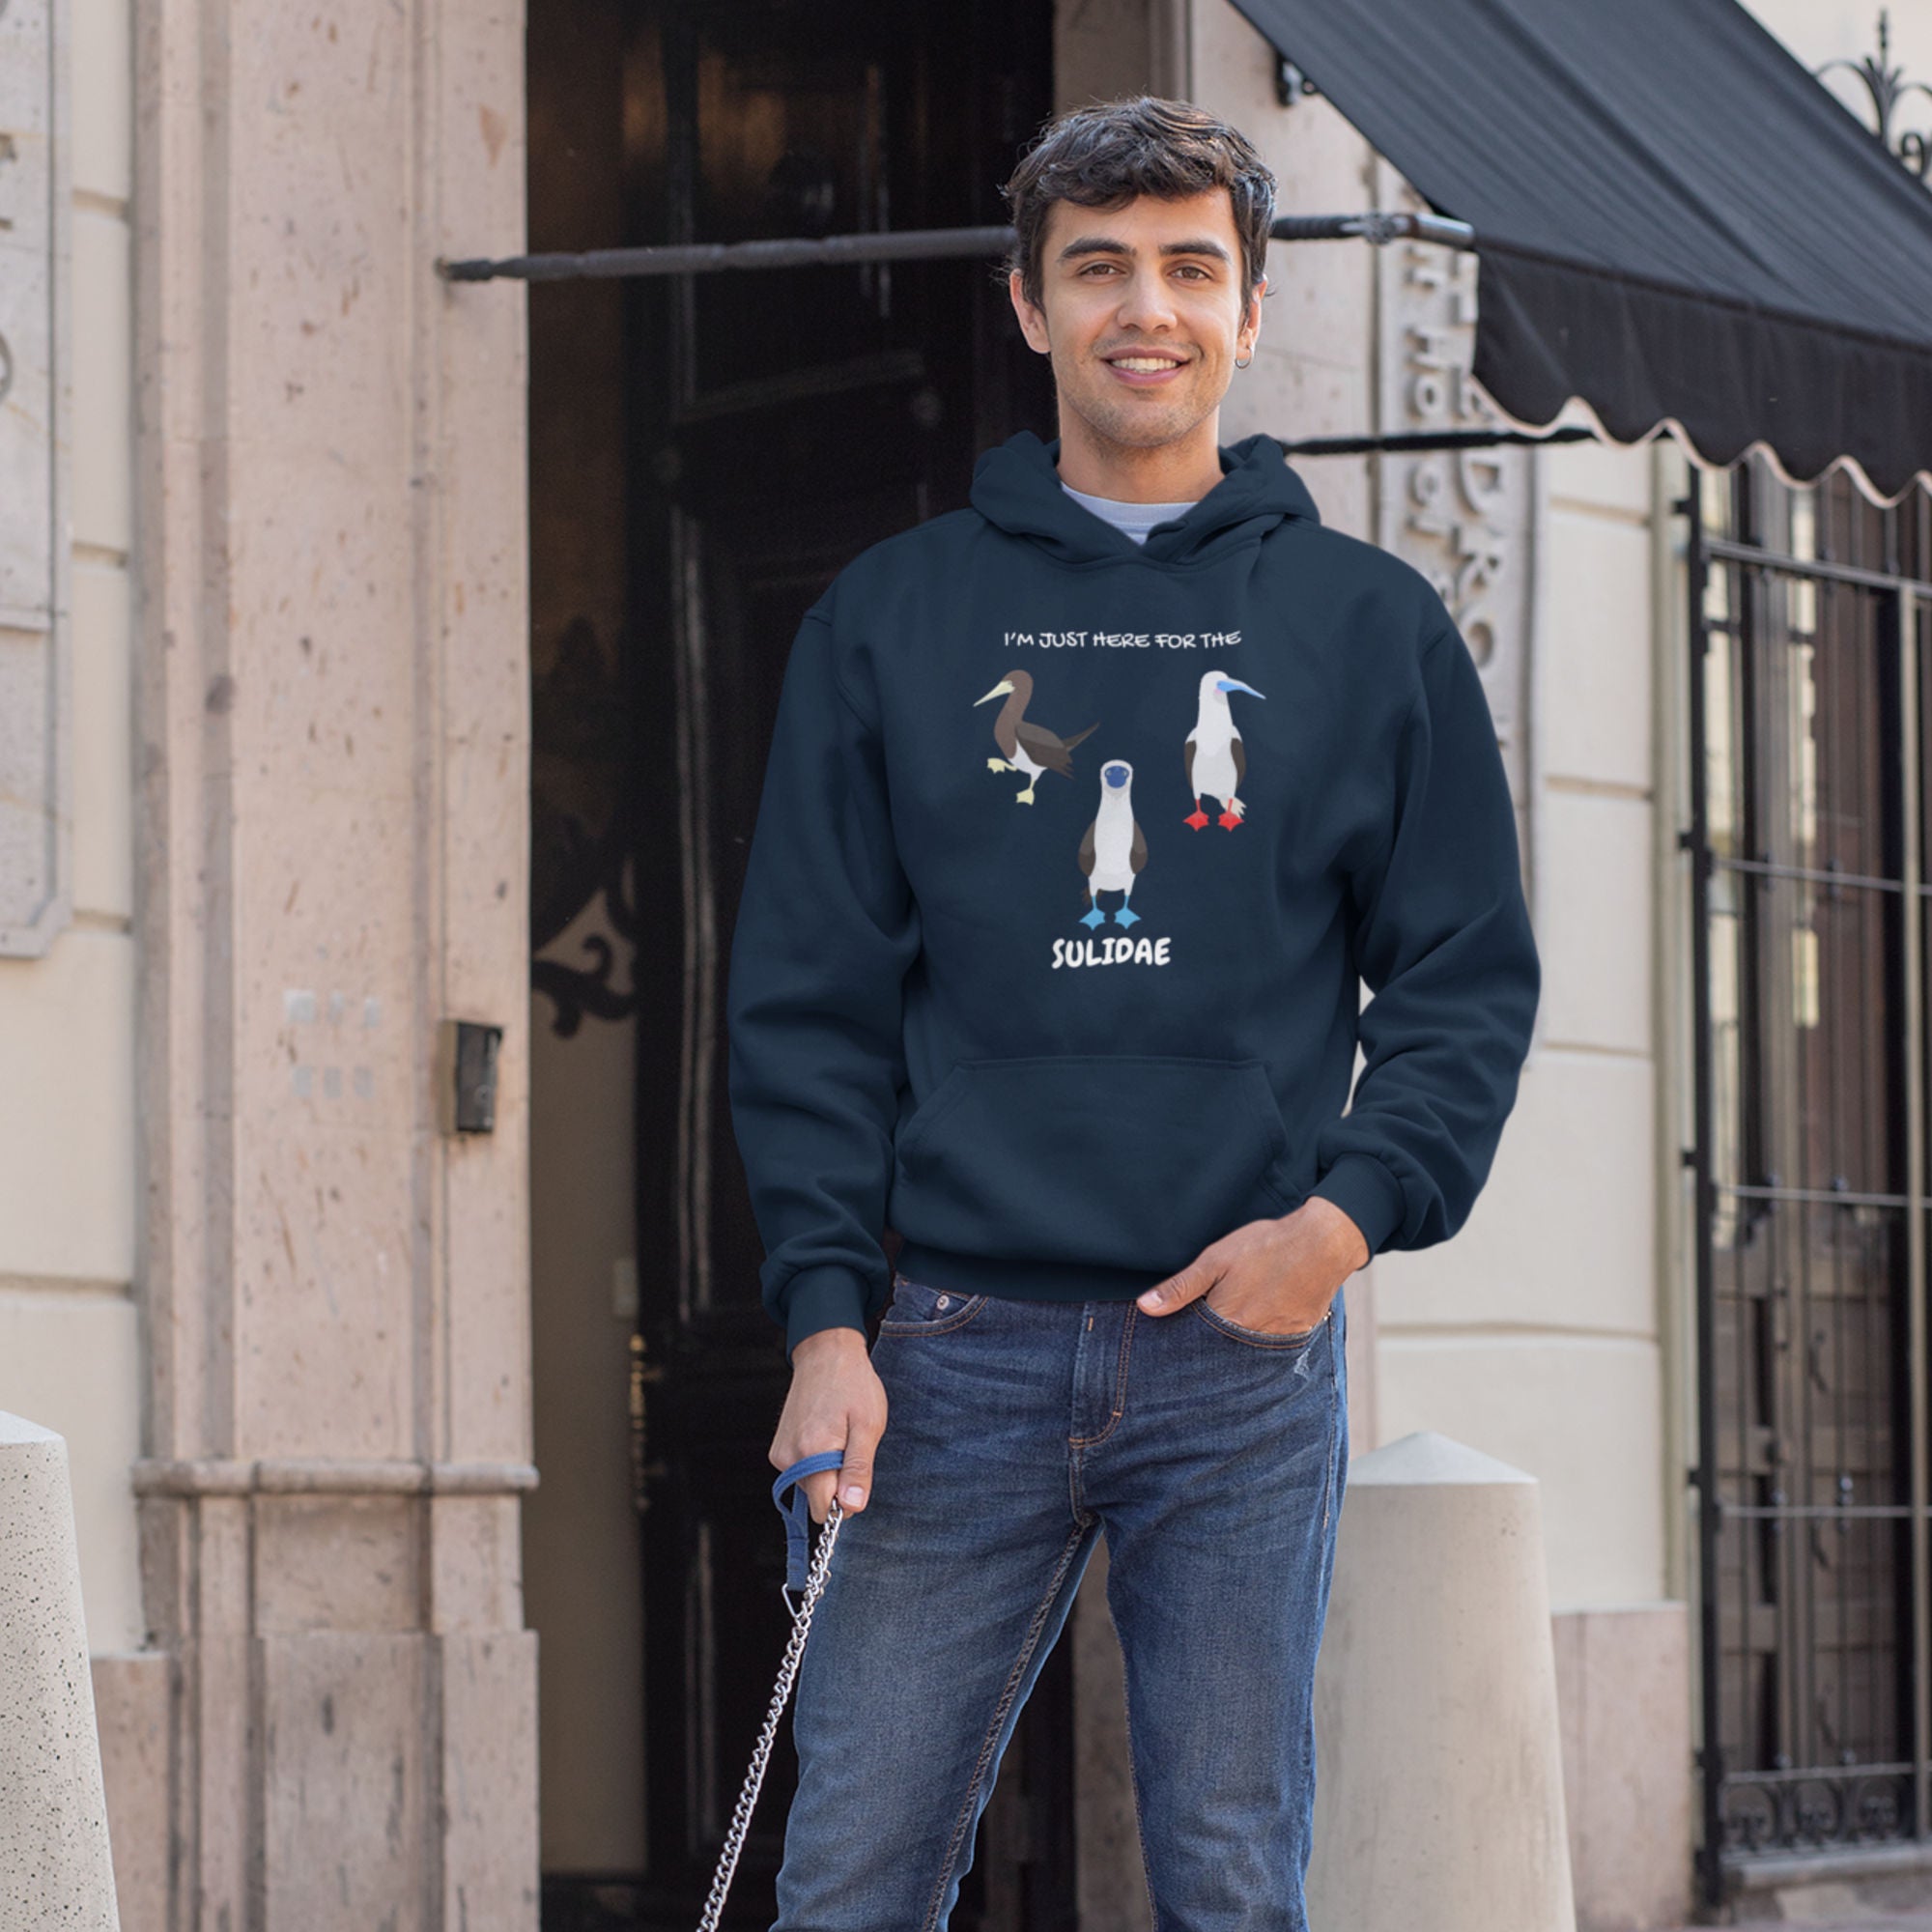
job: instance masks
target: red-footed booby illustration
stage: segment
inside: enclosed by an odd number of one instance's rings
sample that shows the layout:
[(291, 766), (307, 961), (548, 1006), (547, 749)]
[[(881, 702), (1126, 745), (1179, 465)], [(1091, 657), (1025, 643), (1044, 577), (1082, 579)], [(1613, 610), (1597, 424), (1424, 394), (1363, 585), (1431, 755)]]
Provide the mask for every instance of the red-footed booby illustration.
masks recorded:
[(1132, 766), (1123, 759), (1110, 759), (1100, 771), (1101, 799), (1097, 814), (1085, 831), (1077, 861), (1088, 882), (1089, 909), (1080, 922), (1092, 927), (1103, 923), (1106, 916), (1096, 904), (1101, 892), (1121, 892), (1124, 896), (1113, 915), (1117, 923), (1129, 926), (1140, 919), (1128, 902), (1134, 885), (1147, 862), (1147, 845), (1131, 808)]
[(1219, 801), (1223, 808), (1215, 822), (1231, 831), (1242, 822), (1246, 807), (1236, 793), (1245, 777), (1246, 757), (1240, 734), (1234, 724), (1227, 695), (1232, 691), (1265, 697), (1247, 683), (1211, 669), (1201, 677), (1197, 721), (1184, 745), (1184, 764), (1195, 810), (1182, 821), (1199, 831), (1210, 823), (1200, 803), (1204, 793)]
[(986, 760), (990, 772), (1011, 771), (1023, 775), (1028, 782), (1015, 798), (1019, 804), (1035, 803), (1034, 783), (1039, 774), (1048, 770), (1072, 777), (1070, 751), (1098, 727), (1096, 723), (1065, 741), (1048, 728), (1024, 717), (1033, 694), (1034, 680), (1029, 671), (1017, 668), (1007, 673), (976, 705), (1005, 695), (1007, 701), (995, 720), (994, 736), (1001, 754)]

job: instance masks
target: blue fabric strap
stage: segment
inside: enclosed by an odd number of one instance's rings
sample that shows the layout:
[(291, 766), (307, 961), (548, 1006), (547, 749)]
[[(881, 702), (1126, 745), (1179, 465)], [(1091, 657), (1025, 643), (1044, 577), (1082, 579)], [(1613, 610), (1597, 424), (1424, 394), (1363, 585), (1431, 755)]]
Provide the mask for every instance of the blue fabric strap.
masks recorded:
[(810, 1553), (809, 1534), (810, 1522), (810, 1500), (801, 1487), (787, 1502), (784, 1492), (809, 1475), (842, 1466), (842, 1450), (820, 1452), (798, 1461), (781, 1473), (773, 1486), (774, 1502), (785, 1520), (787, 1542), (787, 1563), (786, 1591), (803, 1589), (807, 1581)]

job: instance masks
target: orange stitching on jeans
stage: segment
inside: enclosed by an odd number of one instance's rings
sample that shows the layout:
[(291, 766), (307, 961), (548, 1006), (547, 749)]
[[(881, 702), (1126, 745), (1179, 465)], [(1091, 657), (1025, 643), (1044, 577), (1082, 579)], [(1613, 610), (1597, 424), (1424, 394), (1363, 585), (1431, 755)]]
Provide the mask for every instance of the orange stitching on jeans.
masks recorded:
[[(1342, 1380), (1343, 1341), (1337, 1333), (1330, 1333), (1331, 1371), (1331, 1405), (1328, 1462), (1322, 1526), (1324, 1537), (1328, 1529), (1333, 1509), (1340, 1457), (1341, 1422), (1343, 1405)], [(1332, 1321), (1332, 1309), (1327, 1319)]]
[(933, 1932), (955, 1860), (972, 1826), (976, 1799), (1008, 1712), (1013, 1702), (1019, 1683), (1078, 1548), (1089, 1532), (1085, 1525), (1078, 1525), (1070, 1537), (1043, 1599), (1035, 1613), (1018, 1657), (992, 1718), (963, 1801), (960, 1816), (941, 1866), (922, 1932)]
[(1070, 1447), (1091, 1446), (1105, 1441), (1123, 1415), (1131, 1343), (1138, 1308), (1130, 1303), (1127, 1308), (1117, 1362), (1117, 1379), (1113, 1405), (1108, 1422), (1096, 1435), (1079, 1438), (1068, 1437)]
[(1270, 1331), (1249, 1330), (1210, 1307), (1199, 1296), (1188, 1304), (1206, 1323), (1230, 1339), (1265, 1351), (1280, 1351), (1287, 1348), (1303, 1346), (1315, 1337), (1328, 1321), (1328, 1315), (1305, 1331)]
[(1135, 1815), (1137, 1839), (1141, 1848), (1144, 1886), (1148, 1895), (1151, 1922), (1156, 1926), (1161, 1921), (1153, 1888), (1151, 1856), (1145, 1834), (1141, 1793), (1132, 1742), (1132, 1700), (1130, 1694), (1123, 1694), (1124, 1729), (1132, 1802)]

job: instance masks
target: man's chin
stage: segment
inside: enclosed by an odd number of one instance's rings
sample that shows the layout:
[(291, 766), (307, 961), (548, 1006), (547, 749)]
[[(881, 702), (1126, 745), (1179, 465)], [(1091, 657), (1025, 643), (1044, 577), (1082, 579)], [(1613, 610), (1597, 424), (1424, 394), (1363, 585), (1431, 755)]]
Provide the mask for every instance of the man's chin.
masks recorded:
[(1156, 409), (1074, 409), (1085, 425), (1096, 439), (1124, 448), (1154, 449), (1182, 440), (1204, 421), (1206, 412), (1179, 410), (1169, 406)]

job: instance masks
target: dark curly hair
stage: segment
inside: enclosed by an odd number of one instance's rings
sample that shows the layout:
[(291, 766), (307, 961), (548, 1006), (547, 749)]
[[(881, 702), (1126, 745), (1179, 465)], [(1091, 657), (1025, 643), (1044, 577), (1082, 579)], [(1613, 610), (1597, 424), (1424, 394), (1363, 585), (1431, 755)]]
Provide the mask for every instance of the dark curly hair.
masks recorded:
[(1222, 186), (1227, 187), (1243, 256), (1243, 305), (1264, 280), (1268, 230), (1273, 217), (1276, 179), (1247, 138), (1230, 125), (1188, 102), (1142, 95), (1075, 108), (1045, 124), (1002, 189), (1015, 232), (1015, 245), (996, 272), (1001, 280), (1017, 270), (1028, 302), (1043, 307), (1039, 255), (1051, 206), (1058, 200), (1094, 208), (1117, 208), (1139, 194), (1179, 200)]

